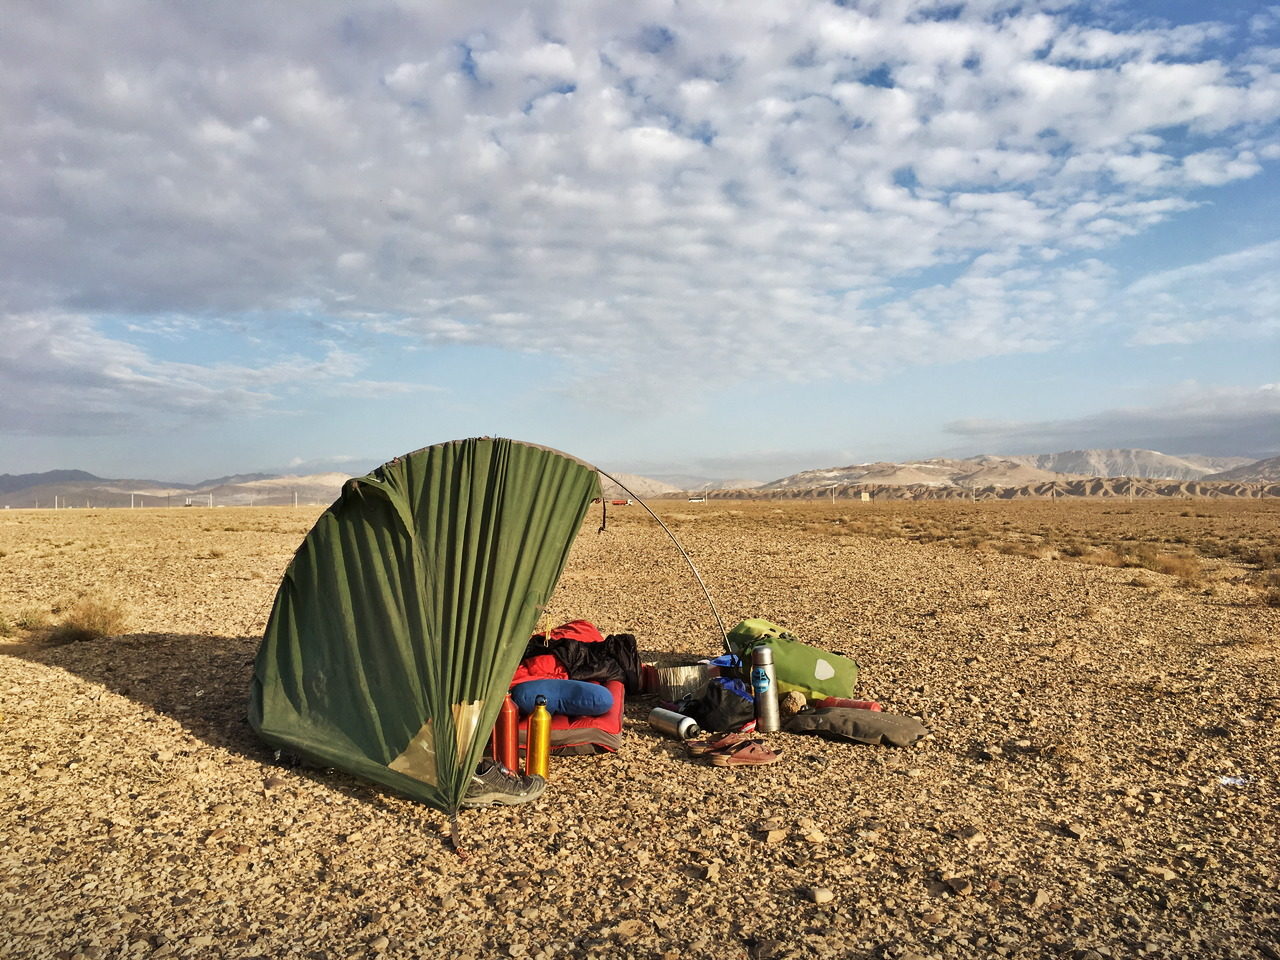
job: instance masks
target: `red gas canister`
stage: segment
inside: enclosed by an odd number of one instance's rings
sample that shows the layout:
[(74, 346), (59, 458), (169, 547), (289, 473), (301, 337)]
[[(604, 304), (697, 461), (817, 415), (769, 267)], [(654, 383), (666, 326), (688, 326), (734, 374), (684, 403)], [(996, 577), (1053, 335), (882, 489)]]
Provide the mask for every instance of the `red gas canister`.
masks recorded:
[(519, 767), (518, 734), (519, 710), (508, 693), (502, 705), (491, 739), (491, 752), (495, 761), (510, 771), (517, 772)]

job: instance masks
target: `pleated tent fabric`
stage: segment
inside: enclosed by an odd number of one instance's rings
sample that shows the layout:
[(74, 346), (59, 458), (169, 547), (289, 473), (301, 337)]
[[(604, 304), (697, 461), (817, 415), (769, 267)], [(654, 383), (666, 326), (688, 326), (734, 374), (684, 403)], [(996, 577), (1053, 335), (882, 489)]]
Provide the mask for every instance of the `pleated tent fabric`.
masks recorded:
[(249, 703), (249, 722), (265, 741), (319, 765), (338, 768), (413, 796), (452, 815), (458, 811), (523, 651), (556, 584), (590, 503), (601, 494), (598, 473), (588, 464), (551, 449), (505, 439), (479, 438), (438, 444), (391, 461), (364, 477), (352, 479), (308, 534), (283, 577), (257, 658)]

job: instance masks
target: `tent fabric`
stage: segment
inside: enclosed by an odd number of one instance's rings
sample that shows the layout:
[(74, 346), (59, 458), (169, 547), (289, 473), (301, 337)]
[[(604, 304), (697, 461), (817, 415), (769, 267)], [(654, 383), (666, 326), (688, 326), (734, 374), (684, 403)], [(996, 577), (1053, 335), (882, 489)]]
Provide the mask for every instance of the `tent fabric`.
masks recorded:
[(309, 532), (283, 577), (256, 661), (249, 706), (249, 722), (265, 741), (320, 765), (336, 767), (403, 792), (451, 814), (457, 812), (531, 633), (557, 582), (590, 503), (602, 495), (596, 468), (557, 451), (507, 439), (477, 438), (434, 445), (393, 460), (364, 477), (353, 479)]

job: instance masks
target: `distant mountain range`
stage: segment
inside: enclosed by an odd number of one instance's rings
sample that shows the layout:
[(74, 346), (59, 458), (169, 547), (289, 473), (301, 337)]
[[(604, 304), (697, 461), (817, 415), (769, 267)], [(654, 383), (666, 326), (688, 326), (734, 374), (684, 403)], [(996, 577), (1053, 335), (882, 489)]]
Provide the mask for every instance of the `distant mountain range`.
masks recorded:
[(1121, 449), (1117, 450), (1080, 450), (1038, 455), (1005, 456), (985, 455), (962, 459), (935, 458), (901, 463), (880, 462), (804, 471), (760, 486), (761, 491), (782, 490), (854, 483), (891, 485), (982, 486), (1018, 486), (1062, 478), (1125, 477), (1186, 481), (1213, 479), (1221, 470), (1239, 471), (1240, 475), (1224, 479), (1247, 480), (1255, 464), (1249, 458), (1209, 457), (1192, 455), (1172, 456), (1149, 450)]
[[(604, 495), (610, 498), (637, 496), (645, 499), (702, 494), (721, 496), (815, 496), (832, 490), (838, 496), (880, 489), (887, 496), (903, 496), (899, 488), (911, 488), (913, 498), (972, 494), (983, 489), (990, 495), (1049, 495), (1052, 489), (1067, 495), (1115, 495), (1131, 488), (1106, 478), (1137, 478), (1146, 482), (1138, 489), (1141, 495), (1195, 495), (1189, 484), (1280, 484), (1280, 456), (1264, 460), (1187, 455), (1173, 456), (1146, 450), (1071, 450), (1054, 454), (1005, 456), (986, 455), (962, 459), (937, 458), (899, 463), (881, 462), (808, 470), (763, 484), (750, 481), (719, 481), (675, 475), (659, 479), (615, 472), (616, 482), (602, 476)], [(55, 470), (39, 473), (0, 476), (0, 507), (93, 507), (222, 506), (327, 504), (336, 499), (349, 475), (335, 472), (304, 475), (236, 474), (192, 484), (134, 479), (105, 479), (80, 470)], [(1241, 490), (1230, 495), (1275, 495)]]
[(1278, 456), (1243, 465), (1204, 477), (1205, 480), (1240, 482), (1275, 482), (1280, 481), (1280, 456)]
[(140, 479), (106, 479), (78, 470), (55, 470), (36, 474), (0, 475), (0, 507), (20, 508), (43, 507), (123, 507), (287, 505), (297, 504), (328, 504), (336, 498), (348, 476), (339, 472), (301, 476), (276, 476), (268, 474), (244, 474), (222, 477), (191, 484)]

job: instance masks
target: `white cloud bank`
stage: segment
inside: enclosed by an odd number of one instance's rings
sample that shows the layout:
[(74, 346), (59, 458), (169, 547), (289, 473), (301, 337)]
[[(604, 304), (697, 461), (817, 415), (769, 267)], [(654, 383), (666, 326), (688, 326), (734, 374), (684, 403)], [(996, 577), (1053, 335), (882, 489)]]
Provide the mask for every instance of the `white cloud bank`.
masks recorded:
[[(288, 373), (300, 384), (316, 373), (290, 361), (205, 379), (94, 332), (93, 317), (131, 313), (234, 318), (248, 311), (310, 313), (359, 329), (437, 343), (479, 344), (572, 357), (620, 381), (649, 381), (657, 368), (671, 385), (771, 372), (789, 378), (865, 376), (904, 366), (1045, 349), (1108, 324), (1132, 324), (1136, 344), (1275, 332), (1274, 311), (1261, 316), (1227, 283), (1203, 312), (1191, 277), (1154, 277), (1122, 292), (1104, 251), (1195, 204), (1193, 192), (1253, 176), (1277, 156), (1280, 80), (1273, 21), (1127, 29), (1055, 3), (706, 4), (648, 1), (631, 4), (322, 5), (162, 4), (31, 3), (0, 32), (0, 264), (0, 323), (23, 334), (29, 362), (102, 400), (100, 426), (145, 400), (151, 382), (177, 389), (184, 403), (253, 410)], [(78, 324), (116, 374), (50, 345), (59, 325)], [(45, 345), (32, 345), (37, 317), (50, 318)]]

